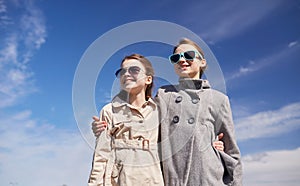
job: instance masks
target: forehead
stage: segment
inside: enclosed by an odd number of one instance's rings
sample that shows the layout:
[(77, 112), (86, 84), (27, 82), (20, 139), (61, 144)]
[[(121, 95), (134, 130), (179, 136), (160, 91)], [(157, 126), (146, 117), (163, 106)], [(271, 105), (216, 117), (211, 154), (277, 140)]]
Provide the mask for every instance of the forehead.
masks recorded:
[(175, 51), (175, 53), (178, 53), (187, 51), (191, 51), (192, 50), (197, 51), (197, 50), (193, 45), (187, 44), (183, 44), (179, 45)]
[(125, 60), (122, 64), (122, 68), (127, 68), (133, 66), (137, 66), (141, 68), (141, 69), (145, 69), (144, 68), (143, 64), (138, 60), (136, 59), (129, 59)]

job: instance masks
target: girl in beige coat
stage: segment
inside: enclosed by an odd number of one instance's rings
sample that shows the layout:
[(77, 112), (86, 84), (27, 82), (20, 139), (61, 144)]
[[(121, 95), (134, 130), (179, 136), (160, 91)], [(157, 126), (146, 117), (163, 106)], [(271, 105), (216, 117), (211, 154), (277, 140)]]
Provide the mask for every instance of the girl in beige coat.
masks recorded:
[(120, 78), (120, 82), (122, 90), (110, 103), (104, 106), (100, 113), (100, 120), (105, 122), (108, 125), (98, 138), (94, 154), (93, 164), (89, 180), (89, 186), (108, 185), (163, 185), (163, 180), (157, 148), (158, 134), (158, 115), (157, 106), (151, 98), (154, 71), (150, 62), (142, 56), (137, 54), (133, 54), (124, 58), (121, 64), (121, 69), (115, 73)]

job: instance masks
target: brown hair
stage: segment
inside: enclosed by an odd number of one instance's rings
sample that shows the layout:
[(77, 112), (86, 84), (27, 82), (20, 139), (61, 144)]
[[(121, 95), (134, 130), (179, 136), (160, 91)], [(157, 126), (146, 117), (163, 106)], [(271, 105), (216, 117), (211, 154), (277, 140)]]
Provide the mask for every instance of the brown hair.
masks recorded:
[[(180, 40), (178, 44), (174, 47), (173, 52), (174, 54), (175, 52), (179, 46), (183, 44), (187, 44), (191, 45), (196, 48), (198, 52), (202, 55), (203, 59), (206, 57), (204, 57), (204, 53), (203, 51), (196, 43), (189, 39), (185, 38), (184, 38)], [(200, 73), (199, 77), (200, 76), (199, 78), (201, 78), (204, 72), (207, 67), (207, 65), (204, 67), (200, 68)]]
[(123, 63), (123, 62), (130, 59), (135, 59), (139, 61), (144, 67), (146, 71), (147, 72), (145, 72), (147, 76), (152, 76), (152, 80), (151, 84), (149, 84), (146, 88), (145, 95), (146, 100), (147, 100), (151, 97), (152, 97), (153, 80), (154, 74), (154, 70), (151, 63), (148, 59), (143, 56), (139, 54), (132, 54), (128, 56), (126, 56), (124, 57), (121, 63), (121, 67)]

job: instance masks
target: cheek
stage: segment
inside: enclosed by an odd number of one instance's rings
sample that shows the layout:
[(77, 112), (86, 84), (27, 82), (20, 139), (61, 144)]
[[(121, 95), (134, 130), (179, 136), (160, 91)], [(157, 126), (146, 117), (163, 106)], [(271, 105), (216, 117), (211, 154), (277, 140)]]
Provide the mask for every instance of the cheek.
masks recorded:
[(173, 68), (176, 73), (177, 73), (179, 69), (178, 70), (178, 65), (173, 65)]
[(181, 67), (177, 64), (173, 65), (173, 67), (176, 73), (179, 69)]
[(177, 76), (182, 76), (182, 72), (181, 71), (177, 65), (174, 65), (174, 70)]
[(122, 76), (119, 80), (119, 82), (121, 85), (124, 84), (124, 76)]
[(197, 62), (192, 63), (191, 67), (195, 70), (199, 70), (200, 68), (200, 62), (197, 61)]

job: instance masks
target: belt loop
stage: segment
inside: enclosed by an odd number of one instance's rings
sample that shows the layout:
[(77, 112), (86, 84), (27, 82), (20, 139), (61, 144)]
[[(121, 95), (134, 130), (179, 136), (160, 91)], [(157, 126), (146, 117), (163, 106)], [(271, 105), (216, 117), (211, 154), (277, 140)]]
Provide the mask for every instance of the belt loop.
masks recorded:
[(143, 139), (142, 144), (142, 149), (145, 150), (149, 150), (149, 145), (150, 147), (149, 143), (149, 140), (147, 139)]

